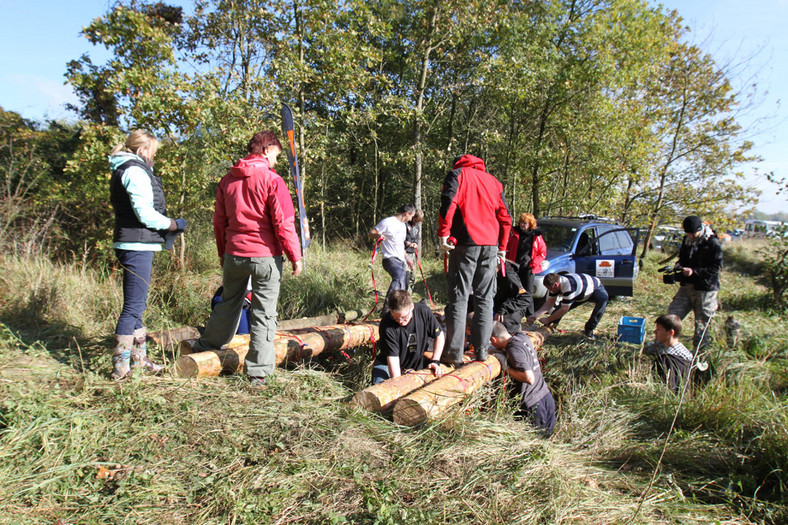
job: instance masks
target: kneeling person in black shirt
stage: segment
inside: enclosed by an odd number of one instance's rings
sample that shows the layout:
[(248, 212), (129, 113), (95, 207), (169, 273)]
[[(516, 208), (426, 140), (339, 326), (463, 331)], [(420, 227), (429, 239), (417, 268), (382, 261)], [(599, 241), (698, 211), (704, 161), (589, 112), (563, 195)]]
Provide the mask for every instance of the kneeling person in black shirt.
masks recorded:
[(544, 433), (548, 436), (552, 434), (556, 422), (554, 400), (544, 380), (536, 352), (530, 339), (526, 333), (521, 331), (511, 335), (503, 324), (497, 321), (493, 325), (491, 344), (497, 349), (505, 351), (506, 359), (505, 373), (513, 379), (521, 397), (521, 409), (516, 415), (528, 419), (533, 425), (544, 429)]
[[(438, 377), (443, 374), (439, 362), (444, 347), (445, 337), (432, 311), (423, 303), (414, 303), (410, 293), (405, 290), (395, 290), (390, 294), (387, 305), (389, 310), (383, 317), (379, 325), (380, 339), (380, 353), (373, 366), (372, 383), (376, 384), (390, 378), (398, 377), (404, 371), (428, 368)], [(425, 359), (424, 352), (430, 349), (430, 339), (432, 339), (432, 360)]]

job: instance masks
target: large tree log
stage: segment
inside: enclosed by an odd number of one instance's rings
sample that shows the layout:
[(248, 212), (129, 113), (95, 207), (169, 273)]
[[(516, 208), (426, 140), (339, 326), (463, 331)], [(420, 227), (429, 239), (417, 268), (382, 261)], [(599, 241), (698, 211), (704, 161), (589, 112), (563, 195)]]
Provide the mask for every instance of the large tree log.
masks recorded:
[[(355, 394), (351, 403), (370, 411), (378, 412), (390, 409), (396, 400), (439, 378), (431, 370), (427, 369), (413, 372), (396, 377), (371, 386)], [(452, 372), (455, 368), (445, 365), (441, 365), (444, 374)]]
[[(277, 365), (302, 361), (327, 351), (358, 347), (378, 340), (378, 327), (376, 322), (356, 325), (337, 325), (284, 332), (278, 332), (274, 340)], [(231, 374), (242, 371), (245, 357), (249, 349), (249, 335), (237, 335), (230, 344), (237, 341), (238, 345), (231, 347), (227, 345), (221, 349), (182, 355), (175, 364), (175, 374), (180, 377), (214, 377), (222, 373)]]
[(197, 328), (188, 326), (178, 328), (164, 331), (150, 332), (147, 335), (148, 338), (160, 347), (178, 346), (182, 340), (199, 338), (200, 334)]
[[(394, 406), (393, 417), (395, 423), (399, 425), (410, 426), (421, 424), (441, 413), (447, 408), (458, 403), (502, 373), (500, 363), (496, 357), (491, 354), (485, 362), (474, 362), (463, 365), (453, 372), (434, 381), (397, 401)], [(535, 348), (539, 349), (552, 330), (548, 328), (542, 328), (535, 332), (527, 332)]]

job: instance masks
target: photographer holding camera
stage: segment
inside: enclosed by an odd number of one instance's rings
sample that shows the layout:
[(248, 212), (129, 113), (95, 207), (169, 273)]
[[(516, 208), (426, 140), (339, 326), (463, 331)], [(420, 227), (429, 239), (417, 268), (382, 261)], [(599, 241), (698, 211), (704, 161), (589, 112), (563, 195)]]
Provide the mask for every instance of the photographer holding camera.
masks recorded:
[(687, 216), (682, 223), (685, 233), (679, 252), (679, 259), (671, 272), (666, 272), (662, 279), (666, 283), (671, 283), (673, 274), (681, 285), (668, 308), (668, 314), (675, 315), (683, 320), (691, 310), (695, 313), (695, 329), (693, 339), (693, 346), (706, 346), (709, 342), (707, 325), (718, 308), (717, 293), (720, 288), (719, 275), (723, 261), (721, 245), (716, 234), (708, 225), (704, 225), (698, 216)]

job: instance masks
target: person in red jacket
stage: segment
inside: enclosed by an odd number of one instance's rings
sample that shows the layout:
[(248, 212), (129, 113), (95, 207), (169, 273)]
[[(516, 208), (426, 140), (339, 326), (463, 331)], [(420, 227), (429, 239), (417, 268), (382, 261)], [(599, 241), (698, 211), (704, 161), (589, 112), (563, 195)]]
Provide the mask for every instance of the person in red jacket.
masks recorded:
[[(496, 289), (496, 266), (503, 262), (512, 222), (504, 197), (502, 184), (493, 176), (486, 172), (485, 163), (479, 158), (468, 154), (455, 158), (452, 169), (445, 177), (442, 191), (438, 233), (441, 249), (449, 255), (448, 278), (448, 303), (445, 310), (447, 326), (447, 348), (443, 356), (443, 361), (454, 366), (462, 362), (469, 295), (473, 293), (474, 314), (471, 329), (470, 341), (476, 353), (476, 360), (486, 360), (493, 320), (493, 301)], [(456, 239), (454, 246), (448, 242), (450, 235)]]
[(231, 340), (237, 329), (250, 275), (252, 288), (250, 339), (249, 351), (245, 360), (245, 370), (253, 386), (262, 386), (274, 372), (275, 362), (274, 336), (277, 329), (277, 305), (283, 266), (283, 252), (291, 263), (293, 275), (298, 276), (302, 272), (301, 251), (295, 227), (295, 213), (292, 199), (285, 181), (273, 169), (282, 150), (281, 144), (272, 131), (262, 131), (253, 136), (247, 147), (249, 155), (237, 162), (221, 180), (217, 189), (213, 225), (218, 252), (223, 270), (223, 287), (222, 302), (216, 306), (200, 339), (190, 343), (193, 352), (219, 348)]
[(533, 214), (523, 212), (519, 217), (518, 224), (512, 228), (507, 249), (507, 260), (518, 264), (518, 275), (522, 284), (528, 295), (527, 304), (525, 308), (525, 317), (531, 316), (534, 312), (534, 307), (532, 294), (534, 290), (534, 275), (542, 272), (542, 264), (546, 257), (546, 245), (541, 231), (537, 229), (537, 223)]

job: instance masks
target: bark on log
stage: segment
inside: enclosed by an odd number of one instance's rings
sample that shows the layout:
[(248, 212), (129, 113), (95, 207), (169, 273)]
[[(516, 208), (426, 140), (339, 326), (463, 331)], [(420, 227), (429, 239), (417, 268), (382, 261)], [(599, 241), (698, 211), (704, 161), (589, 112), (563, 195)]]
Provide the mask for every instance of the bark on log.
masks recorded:
[[(405, 374), (400, 376), (369, 387), (356, 393), (350, 403), (370, 411), (377, 412), (385, 411), (391, 408), (396, 400), (438, 379), (431, 370), (427, 369)], [(455, 368), (445, 365), (441, 365), (444, 374), (452, 372)]]
[[(393, 413), (394, 422), (399, 425), (410, 426), (419, 425), (436, 416), (449, 407), (461, 402), (466, 396), (471, 394), (483, 385), (488, 383), (502, 372), (498, 359), (491, 355), (485, 362), (473, 362), (462, 366), (453, 372), (396, 401)], [(527, 332), (535, 348), (539, 349), (552, 330), (548, 328), (542, 328), (535, 332)]]
[[(376, 322), (358, 325), (337, 325), (297, 330), (286, 332), (278, 332), (274, 340), (277, 365), (302, 361), (326, 351), (357, 347), (378, 340), (378, 327)], [(175, 372), (178, 377), (214, 377), (222, 373), (231, 374), (242, 371), (245, 358), (249, 348), (249, 335), (237, 335), (233, 340), (239, 343), (233, 347), (227, 345), (221, 349), (182, 355), (175, 364)]]
[(189, 326), (185, 326), (183, 327), (165, 331), (153, 332), (149, 332), (147, 335), (148, 338), (160, 347), (178, 346), (182, 340), (199, 338), (200, 334), (197, 328)]
[(323, 316), (286, 320), (278, 321), (278, 330), (283, 331), (287, 331), (313, 327), (318, 326), (325, 326), (334, 325), (340, 322), (338, 314), (332, 314)]

